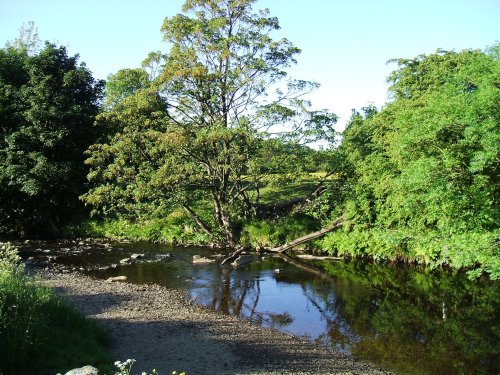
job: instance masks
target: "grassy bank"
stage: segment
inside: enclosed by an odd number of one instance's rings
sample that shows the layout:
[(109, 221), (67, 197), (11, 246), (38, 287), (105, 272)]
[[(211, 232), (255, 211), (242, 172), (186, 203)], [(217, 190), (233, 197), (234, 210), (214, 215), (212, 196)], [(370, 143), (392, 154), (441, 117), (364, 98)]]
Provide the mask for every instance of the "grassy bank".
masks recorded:
[(205, 234), (197, 231), (193, 222), (187, 217), (180, 212), (175, 212), (163, 219), (155, 219), (131, 221), (123, 219), (109, 219), (101, 220), (88, 219), (79, 224), (71, 226), (67, 226), (63, 231), (63, 236), (70, 237), (107, 238), (115, 240), (147, 241), (171, 244), (204, 245), (210, 243), (211, 239)]
[(103, 331), (93, 322), (87, 319), (55, 295), (51, 289), (41, 286), (31, 277), (26, 276), (15, 248), (8, 244), (0, 244), (0, 374), (47, 374), (64, 373), (70, 369), (90, 364), (102, 368), (108, 368), (112, 362), (106, 353), (107, 338)]
[[(164, 219), (154, 219), (132, 222), (124, 219), (106, 220), (87, 220), (76, 226), (67, 227), (64, 231), (64, 235), (74, 237), (106, 238), (114, 240), (146, 241), (170, 244), (195, 245), (203, 246), (215, 242), (214, 239), (197, 230), (196, 226), (188, 217), (179, 215), (173, 220), (171, 216)], [(319, 223), (311, 218), (304, 215), (294, 215), (272, 220), (253, 220), (240, 224), (240, 241), (242, 245), (249, 246), (254, 248), (262, 246), (269, 247), (278, 246), (310, 232), (319, 229)]]
[[(498, 244), (499, 233), (495, 231), (487, 232), (443, 233), (429, 231), (410, 235), (408, 231), (384, 230), (370, 228), (350, 230), (340, 228), (320, 239), (303, 246), (316, 252), (330, 255), (372, 259), (382, 261), (416, 263), (435, 268), (443, 266), (449, 266), (456, 269), (467, 270), (471, 279), (487, 273), (492, 280), (500, 279), (500, 256)], [(215, 241), (197, 230), (196, 225), (188, 217), (177, 214), (161, 219), (132, 222), (123, 219), (109, 220), (88, 220), (79, 225), (67, 228), (65, 234), (69, 236), (90, 237), (101, 237), (118, 240), (124, 239), (135, 241), (150, 241), (170, 244), (197, 245), (207, 245)], [(252, 220), (240, 224), (240, 244), (255, 248), (262, 247), (272, 247), (280, 245), (319, 229), (319, 222), (305, 215), (293, 215), (273, 220)]]

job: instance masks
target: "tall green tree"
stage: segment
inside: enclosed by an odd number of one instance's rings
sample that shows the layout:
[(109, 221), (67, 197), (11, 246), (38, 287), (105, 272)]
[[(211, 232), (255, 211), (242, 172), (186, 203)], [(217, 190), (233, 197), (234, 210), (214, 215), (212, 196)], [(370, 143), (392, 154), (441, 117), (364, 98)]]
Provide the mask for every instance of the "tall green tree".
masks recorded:
[[(119, 106), (101, 117), (101, 121), (109, 121), (119, 128), (125, 126), (124, 132), (118, 132), (109, 142), (92, 148), (89, 162), (93, 170), (90, 177), (99, 184), (84, 197), (86, 201), (98, 207), (118, 207), (119, 197), (139, 204), (156, 200), (156, 207), (164, 206), (165, 202), (184, 207), (204, 230), (219, 235), (227, 245), (234, 246), (238, 243), (236, 221), (255, 212), (248, 192), (257, 187), (250, 176), (260, 167), (253, 162), (264, 139), (274, 137), (290, 142), (309, 142), (320, 138), (333, 140), (336, 116), (326, 111), (312, 111), (303, 96), (318, 86), (314, 83), (287, 79), (286, 69), (294, 63), (299, 50), (286, 39), (274, 40), (270, 34), (279, 28), (278, 20), (270, 16), (268, 9), (254, 14), (252, 7), (256, 0), (187, 0), (183, 8), (183, 13), (166, 19), (162, 28), (165, 40), (172, 46), (164, 61), (161, 73), (148, 90), (141, 90), (128, 102), (134, 106)], [(143, 146), (137, 151), (133, 165), (120, 161), (129, 151), (117, 144), (139, 137)], [(145, 178), (139, 189), (136, 185), (121, 186), (126, 171)], [(197, 206), (202, 201), (210, 205), (212, 215), (203, 221)], [(147, 187), (154, 187), (154, 192), (145, 194)], [(136, 122), (141, 116), (145, 116), (144, 121)], [(130, 114), (131, 108), (135, 108), (134, 115)]]
[(500, 219), (499, 189), (500, 113), (498, 105), (500, 98), (500, 62), (495, 54), (476, 50), (466, 50), (459, 52), (440, 51), (428, 56), (423, 55), (411, 60), (397, 60), (399, 67), (389, 78), (393, 101), (378, 113), (372, 111), (354, 117), (345, 132), (342, 147), (352, 166), (352, 194), (344, 201), (345, 216), (355, 221), (350, 231), (331, 235), (332, 246), (342, 251), (358, 254), (367, 253), (378, 257), (412, 259), (436, 265), (448, 262), (457, 267), (481, 265), (495, 277), (499, 277), (498, 226)]
[(0, 51), (0, 183), (2, 189), (0, 196), (0, 226), (2, 230), (29, 231), (36, 228), (56, 233), (71, 216), (75, 209), (82, 209), (77, 197), (84, 191), (86, 172), (83, 153), (95, 140), (92, 124), (98, 112), (102, 90), (102, 83), (96, 82), (84, 64), (78, 64), (78, 56), (69, 57), (65, 48), (48, 43), (37, 53), (28, 54), (28, 49), (17, 46), (6, 47)]

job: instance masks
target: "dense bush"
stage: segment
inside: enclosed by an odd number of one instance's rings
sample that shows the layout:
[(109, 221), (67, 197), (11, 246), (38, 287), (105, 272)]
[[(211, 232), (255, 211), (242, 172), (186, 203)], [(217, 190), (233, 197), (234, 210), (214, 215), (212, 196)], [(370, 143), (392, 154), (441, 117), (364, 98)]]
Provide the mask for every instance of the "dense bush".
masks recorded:
[(52, 374), (91, 363), (95, 365), (104, 365), (110, 363), (106, 353), (105, 347), (107, 339), (103, 331), (94, 323), (88, 320), (60, 299), (48, 288), (42, 286), (34, 279), (25, 275), (15, 248), (8, 244), (0, 244), (0, 374)]
[(349, 164), (345, 172), (348, 177), (349, 192), (341, 204), (345, 220), (345, 231), (330, 234), (323, 243), (327, 250), (343, 254), (368, 255), (376, 258), (414, 260), (435, 266), (445, 263), (457, 268), (474, 268), (473, 276), (485, 271), (493, 278), (500, 277), (498, 225), (500, 221), (499, 183), (500, 125), (499, 99), (500, 65), (497, 45), (488, 52), (469, 50), (458, 52), (440, 52), (427, 56), (423, 55), (411, 60), (398, 60), (399, 67), (389, 78), (393, 100), (379, 112), (372, 107), (365, 108), (364, 115), (356, 113), (345, 131), (341, 149)]

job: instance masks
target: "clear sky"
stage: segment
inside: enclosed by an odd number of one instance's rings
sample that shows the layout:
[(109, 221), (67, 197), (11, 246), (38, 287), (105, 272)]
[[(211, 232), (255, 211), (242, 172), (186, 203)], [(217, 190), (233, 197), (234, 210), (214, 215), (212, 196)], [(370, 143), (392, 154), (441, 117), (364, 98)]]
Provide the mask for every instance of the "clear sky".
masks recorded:
[[(466, 48), (484, 48), (500, 40), (500, 0), (494, 0), (322, 0), (258, 0), (255, 9), (270, 8), (271, 14), (279, 18), (282, 28), (275, 37), (286, 37), (303, 51), (291, 73), (292, 77), (317, 81), (322, 87), (311, 96), (315, 108), (327, 108), (340, 116), (339, 129), (343, 127), (353, 109), (372, 103), (379, 107), (386, 102), (386, 78), (396, 65), (386, 65), (387, 60), (400, 57), (411, 58), (423, 53), (430, 54), (440, 48), (457, 51)], [(120, 69), (138, 67), (149, 51), (168, 49), (159, 30), (165, 17), (179, 13), (184, 0), (0, 0), (0, 46), (16, 38), (23, 23), (34, 21), (38, 28), (40, 38), (67, 46), (70, 54), (78, 54), (97, 78), (104, 78)]]

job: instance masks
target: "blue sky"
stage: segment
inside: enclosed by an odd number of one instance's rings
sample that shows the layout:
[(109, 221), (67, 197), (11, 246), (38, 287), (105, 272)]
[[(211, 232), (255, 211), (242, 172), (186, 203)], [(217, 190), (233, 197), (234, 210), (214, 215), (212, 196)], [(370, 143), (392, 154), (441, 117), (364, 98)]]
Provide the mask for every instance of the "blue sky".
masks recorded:
[[(293, 77), (317, 81), (322, 87), (309, 97), (316, 108), (327, 108), (340, 116), (339, 129), (343, 127), (353, 108), (359, 108), (370, 103), (380, 106), (386, 102), (386, 78), (396, 65), (385, 65), (388, 59), (402, 57), (411, 58), (423, 53), (433, 53), (436, 49), (459, 50), (466, 48), (484, 48), (500, 40), (500, 0), (422, 0), (418, 1), (388, 0), (259, 0), (254, 8), (270, 8), (271, 14), (279, 18), (282, 28), (275, 37), (286, 37), (302, 50), (298, 63), (290, 72)], [(179, 13), (184, 0), (145, 0), (139, 1), (111, 0), (0, 0), (0, 45), (14, 39), (23, 23), (34, 21), (38, 27), (40, 38), (68, 46), (70, 55), (78, 53), (96, 78), (104, 78), (122, 68), (138, 67), (150, 50), (167, 50), (159, 30), (165, 17)]]

